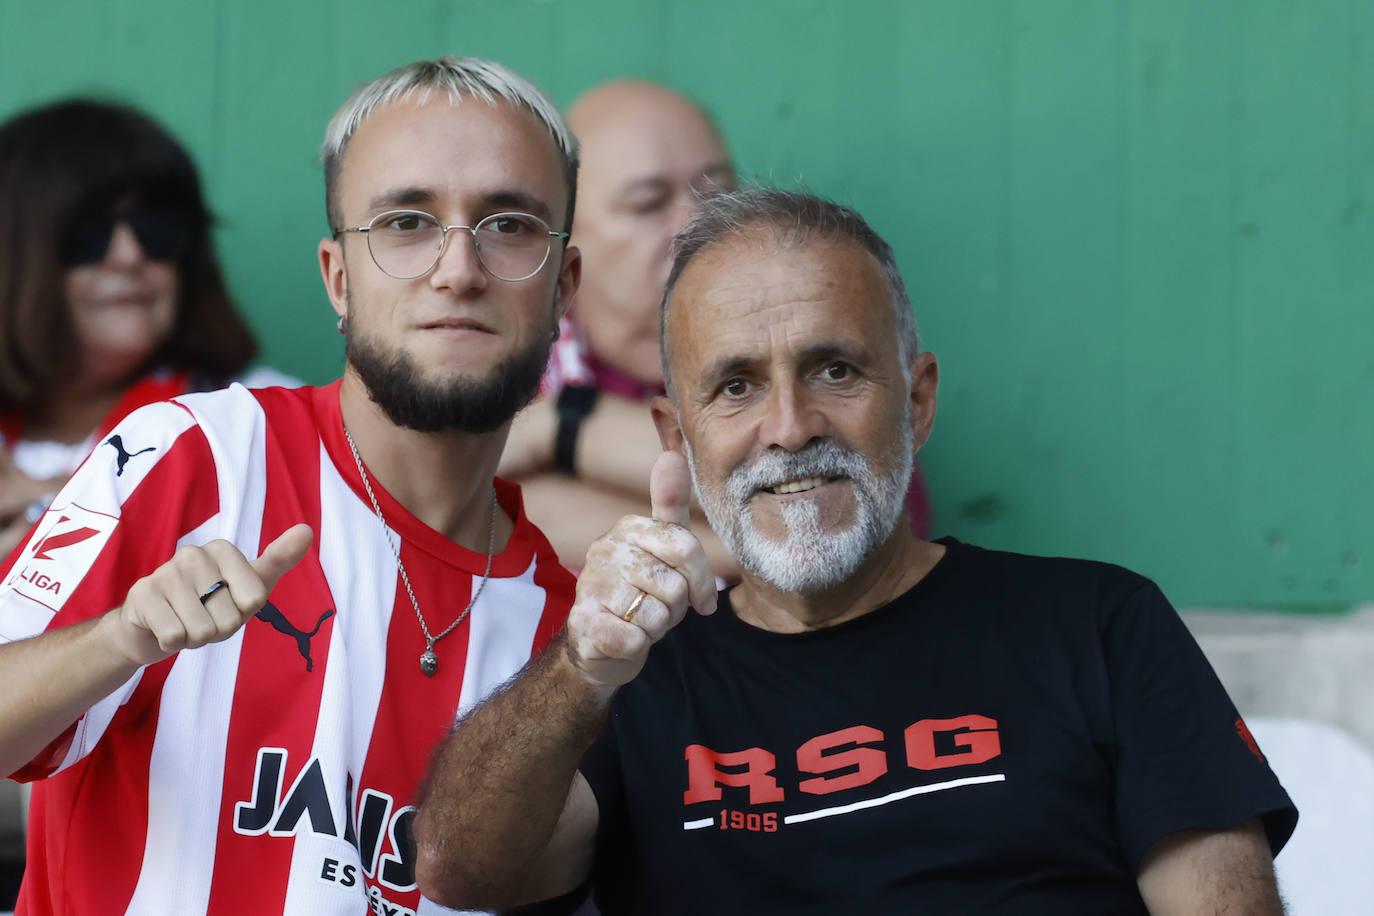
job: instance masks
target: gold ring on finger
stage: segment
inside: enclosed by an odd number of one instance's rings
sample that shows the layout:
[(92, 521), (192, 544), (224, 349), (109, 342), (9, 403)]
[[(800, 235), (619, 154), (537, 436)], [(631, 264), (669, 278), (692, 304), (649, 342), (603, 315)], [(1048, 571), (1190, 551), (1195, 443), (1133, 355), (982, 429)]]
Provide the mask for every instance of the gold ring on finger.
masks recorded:
[(638, 612), (646, 596), (646, 592), (640, 591), (634, 599), (621, 615), (622, 619), (627, 622), (631, 622)]

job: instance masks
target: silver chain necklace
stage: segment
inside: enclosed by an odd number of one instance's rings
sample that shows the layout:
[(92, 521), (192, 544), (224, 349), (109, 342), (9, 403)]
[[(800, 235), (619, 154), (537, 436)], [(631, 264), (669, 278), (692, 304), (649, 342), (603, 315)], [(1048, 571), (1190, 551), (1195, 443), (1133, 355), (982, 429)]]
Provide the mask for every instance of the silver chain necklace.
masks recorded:
[(431, 678), (437, 670), (438, 659), (434, 649), (436, 643), (457, 628), (467, 617), (488, 581), (494, 557), (495, 521), (498, 506), (496, 492), (493, 485), (490, 511), (489, 538), (486, 567), (480, 583), (465, 609), (450, 625), (437, 635), (432, 635), (421, 612), (405, 567), (401, 559), (398, 546), (371, 486), (370, 480), (350, 432), (345, 427), (344, 431), (363, 484), (392, 551), (399, 572), (427, 644), (427, 648), (420, 656), (419, 663), (422, 673)]

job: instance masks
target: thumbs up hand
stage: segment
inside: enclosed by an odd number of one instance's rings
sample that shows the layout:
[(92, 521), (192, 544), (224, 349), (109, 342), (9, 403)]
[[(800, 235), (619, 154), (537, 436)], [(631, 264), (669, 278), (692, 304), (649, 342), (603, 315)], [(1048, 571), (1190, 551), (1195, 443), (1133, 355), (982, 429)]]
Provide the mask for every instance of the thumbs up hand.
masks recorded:
[(683, 455), (675, 451), (664, 451), (650, 470), (650, 493), (652, 518), (687, 528), (690, 523), (690, 511), (691, 481), (687, 463)]
[(567, 626), (567, 647), (573, 663), (592, 684), (615, 688), (632, 680), (642, 667), (651, 646), (682, 620), (689, 605), (705, 615), (716, 609), (715, 581), (700, 541), (689, 531), (690, 477), (685, 459), (679, 452), (666, 451), (655, 461), (650, 477), (652, 517), (626, 516), (592, 545), (578, 582), (577, 595)]
[(257, 559), (249, 561), (232, 543), (220, 539), (201, 546), (184, 546), (159, 568), (134, 583), (123, 605), (105, 616), (114, 629), (114, 642), (135, 666), (149, 664), (188, 648), (193, 648), (230, 638), (263, 606), (279, 579), (305, 556), (313, 539), (313, 531), (303, 523), (290, 527), (265, 548)]

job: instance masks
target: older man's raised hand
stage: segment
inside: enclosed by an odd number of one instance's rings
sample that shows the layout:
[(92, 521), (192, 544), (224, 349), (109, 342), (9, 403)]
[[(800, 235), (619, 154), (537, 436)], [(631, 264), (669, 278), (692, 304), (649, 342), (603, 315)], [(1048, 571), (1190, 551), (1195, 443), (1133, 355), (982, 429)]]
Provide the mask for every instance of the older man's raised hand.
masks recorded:
[(682, 620), (689, 606), (706, 615), (716, 609), (715, 582), (701, 544), (689, 529), (690, 477), (685, 458), (677, 451), (665, 451), (651, 468), (650, 489), (653, 517), (626, 516), (592, 545), (578, 583), (577, 597), (568, 620), (567, 646), (575, 666), (593, 684), (611, 689), (631, 681), (641, 668), (651, 646)]

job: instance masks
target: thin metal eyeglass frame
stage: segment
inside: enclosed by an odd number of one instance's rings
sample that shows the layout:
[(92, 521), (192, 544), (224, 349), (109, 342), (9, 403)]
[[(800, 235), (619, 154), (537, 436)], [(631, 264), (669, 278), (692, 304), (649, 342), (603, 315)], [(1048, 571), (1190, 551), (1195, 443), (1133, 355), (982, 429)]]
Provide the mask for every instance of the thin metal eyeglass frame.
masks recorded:
[[(342, 233), (352, 232), (367, 235), (380, 220), (402, 214), (411, 214), (428, 218), (442, 231), (441, 242), (430, 265), (418, 274), (403, 276), (394, 274), (384, 268), (373, 251), (370, 235), (368, 241), (369, 255), (378, 269), (388, 276), (400, 280), (418, 279), (431, 272), (445, 253), (450, 230), (461, 229), (467, 231), (472, 239), (478, 262), (484, 271), (494, 278), (507, 282), (520, 282), (538, 274), (547, 263), (552, 247), (553, 239), (568, 240), (570, 232), (558, 232), (551, 229), (545, 221), (533, 214), (521, 211), (502, 211), (485, 217), (473, 226), (457, 225), (445, 225), (435, 216), (425, 211), (406, 209), (398, 209), (378, 213), (365, 227), (332, 227), (333, 238), (337, 240)], [(543, 226), (550, 239), (540, 263), (531, 272), (519, 277), (505, 277), (494, 272), (486, 263), (476, 233), (482, 225), (502, 217), (519, 217), (531, 219)]]

